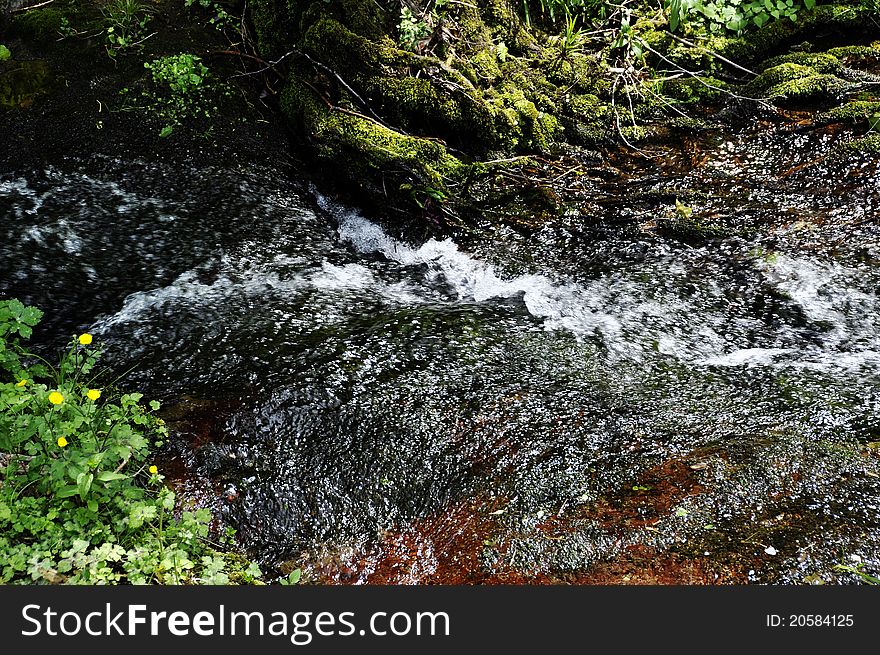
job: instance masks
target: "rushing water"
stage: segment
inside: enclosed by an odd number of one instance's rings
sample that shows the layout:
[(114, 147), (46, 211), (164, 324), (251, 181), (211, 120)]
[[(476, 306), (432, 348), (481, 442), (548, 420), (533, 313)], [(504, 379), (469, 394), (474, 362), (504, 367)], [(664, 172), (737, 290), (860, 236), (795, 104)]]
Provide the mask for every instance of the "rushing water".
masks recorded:
[[(638, 170), (618, 161), (614, 176), (598, 175), (581, 211), (527, 234), (499, 226), (458, 239), (405, 243), (353, 211), (289, 181), (276, 170), (171, 170), (161, 165), (100, 159), (0, 177), (0, 293), (41, 306), (48, 314), (38, 338), (47, 349), (86, 327), (106, 345), (106, 363), (127, 374), (124, 382), (164, 401), (175, 436), (164, 458), (184, 498), (210, 506), (264, 564), (304, 567), (310, 579), (349, 582), (714, 581), (853, 581), (832, 569), (839, 560), (880, 565), (878, 506), (880, 419), (880, 233), (870, 219), (880, 193), (875, 162), (809, 166), (831, 147), (829, 134), (798, 135), (770, 130), (716, 143), (708, 160), (684, 163), (671, 154)], [(690, 194), (695, 212), (729, 227), (728, 236), (697, 243), (657, 236), (677, 194)]]

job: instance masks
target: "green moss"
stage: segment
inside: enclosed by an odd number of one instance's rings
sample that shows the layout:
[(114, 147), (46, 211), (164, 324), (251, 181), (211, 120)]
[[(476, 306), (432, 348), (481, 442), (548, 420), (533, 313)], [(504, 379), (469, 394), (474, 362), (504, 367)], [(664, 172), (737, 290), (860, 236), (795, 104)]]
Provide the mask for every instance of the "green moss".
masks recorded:
[(512, 84), (507, 84), (501, 88), (495, 102), (495, 112), (499, 122), (498, 130), (503, 136), (506, 132), (508, 148), (520, 152), (548, 152), (552, 143), (562, 135), (562, 127), (556, 117), (539, 109), (525, 94), (521, 88)]
[(817, 75), (817, 72), (810, 67), (795, 63), (784, 63), (768, 68), (748, 84), (748, 88), (752, 91), (759, 92), (766, 92), (773, 87), (792, 80), (808, 78)]
[(445, 93), (432, 82), (424, 78), (378, 76), (368, 80), (364, 83), (371, 96), (380, 100), (380, 108), (384, 116), (400, 127), (423, 134), (443, 135), (452, 140), (474, 140), (469, 145), (478, 149), (497, 145), (495, 116), (488, 105), (479, 98)]
[(291, 23), (288, 13), (287, 3), (283, 0), (250, 0), (248, 6), (256, 34), (259, 51), (264, 59), (274, 59), (284, 54), (292, 42)]
[(13, 21), (13, 27), (18, 34), (25, 38), (41, 42), (45, 42), (59, 38), (60, 31), (65, 15), (60, 9), (49, 7), (41, 9), (33, 10), (18, 14)]
[(488, 49), (483, 49), (476, 53), (470, 60), (470, 62), (479, 78), (488, 83), (494, 83), (501, 75), (501, 71), (498, 60), (497, 55), (494, 50)]
[(39, 96), (45, 93), (50, 89), (53, 82), (53, 77), (46, 62), (37, 60), (18, 62), (9, 62), (5, 65), (5, 69), (0, 76), (0, 108), (5, 109), (27, 107)]
[(848, 63), (860, 63), (875, 62), (880, 60), (880, 47), (873, 45), (868, 46), (853, 45), (829, 49), (826, 53)]
[[(385, 10), (376, 2), (360, 0), (337, 0), (341, 6), (343, 22), (350, 27), (353, 32), (370, 39), (379, 39), (386, 35), (397, 18), (397, 12), (393, 13)], [(323, 1), (319, 4), (326, 5), (327, 3)]]
[(539, 48), (534, 38), (524, 26), (521, 19), (514, 9), (510, 0), (484, 0), (480, 3), (485, 5), (480, 11), (480, 18), (490, 30), (494, 40), (503, 40), (513, 54), (521, 55)]
[(620, 131), (620, 135), (626, 141), (633, 144), (644, 141), (653, 135), (653, 130), (647, 126), (639, 125), (635, 125), (631, 124), (621, 126)]
[(678, 214), (674, 219), (658, 221), (658, 233), (668, 237), (685, 241), (701, 241), (714, 238), (721, 238), (729, 235), (729, 232), (719, 225), (704, 222), (695, 217), (685, 217)]
[(867, 135), (836, 144), (832, 153), (832, 159), (846, 159), (856, 155), (865, 154), (873, 156), (880, 156), (880, 133), (873, 132)]
[(840, 60), (831, 54), (823, 53), (799, 52), (793, 52), (771, 58), (762, 63), (761, 68), (763, 70), (774, 68), (782, 64), (789, 63), (808, 67), (821, 74), (836, 74), (840, 72), (842, 68)]
[(716, 78), (705, 76), (707, 77), (690, 77), (667, 80), (660, 84), (658, 92), (663, 95), (683, 103), (696, 103), (719, 100), (730, 86), (725, 82)]
[(561, 60), (551, 49), (542, 59), (538, 60), (536, 68), (546, 71), (546, 81), (552, 85), (554, 93), (558, 87), (569, 88), (575, 91), (597, 94), (601, 94), (607, 90), (608, 84), (605, 66), (601, 64), (593, 57), (577, 54)]
[(568, 106), (569, 111), (579, 117), (584, 118), (588, 118), (598, 113), (603, 113), (610, 109), (596, 95), (590, 94), (575, 94), (569, 97)]
[(769, 97), (784, 97), (790, 100), (811, 100), (835, 97), (848, 86), (847, 83), (832, 75), (813, 75), (808, 77), (795, 79), (771, 87), (768, 92)]
[(283, 90), (281, 101), (282, 110), (297, 128), (304, 129), (307, 137), (313, 143), (317, 157), (342, 167), (352, 180), (379, 182), (387, 178), (397, 181), (413, 182), (444, 192), (448, 180), (459, 176), (465, 166), (449, 153), (439, 141), (404, 135), (365, 118), (327, 107), (309, 87), (292, 77)]
[(865, 30), (865, 16), (855, 8), (841, 5), (822, 5), (810, 10), (803, 10), (798, 13), (797, 21), (783, 20), (773, 21), (757, 31), (748, 33), (741, 37), (716, 37), (707, 41), (706, 47), (743, 65), (748, 65), (766, 58), (793, 44), (800, 43), (816, 34), (836, 33), (847, 36)]
[(864, 121), (873, 114), (880, 112), (880, 101), (873, 101), (857, 100), (837, 107), (816, 117), (816, 120), (820, 122), (833, 122), (856, 123)]

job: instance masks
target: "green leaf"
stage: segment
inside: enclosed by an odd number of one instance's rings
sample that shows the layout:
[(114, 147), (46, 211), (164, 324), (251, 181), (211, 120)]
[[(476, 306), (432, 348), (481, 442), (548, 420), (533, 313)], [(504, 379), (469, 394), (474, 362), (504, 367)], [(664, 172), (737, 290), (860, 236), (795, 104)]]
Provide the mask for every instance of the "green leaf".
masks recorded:
[(12, 56), (11, 52), (7, 46), (0, 44), (0, 62), (9, 60)]
[(289, 585), (294, 585), (298, 583), (301, 579), (302, 573), (301, 569), (297, 568), (289, 574), (287, 580)]
[(107, 471), (103, 471), (97, 474), (97, 480), (103, 482), (107, 482), (124, 479), (128, 478), (130, 476), (120, 473), (113, 472)]
[(81, 499), (84, 501), (91, 487), (94, 477), (93, 473), (87, 473), (83, 472), (77, 478), (77, 489)]
[(151, 400), (149, 403), (150, 406), (153, 411), (157, 411), (159, 410), (161, 405), (159, 401), (155, 400)]
[(87, 501), (87, 506), (89, 510), (95, 513), (97, 513), (98, 509), (98, 503), (95, 499), (91, 499)]
[(165, 125), (162, 129), (159, 134), (160, 137), (163, 138), (167, 137), (171, 135), (173, 131), (173, 127), (169, 125)]
[(804, 6), (808, 9), (812, 9), (815, 7), (816, 1), (814, 0), (804, 0)]
[(68, 485), (63, 487), (56, 491), (56, 497), (61, 498), (66, 498), (74, 496), (78, 493), (78, 487), (75, 485)]

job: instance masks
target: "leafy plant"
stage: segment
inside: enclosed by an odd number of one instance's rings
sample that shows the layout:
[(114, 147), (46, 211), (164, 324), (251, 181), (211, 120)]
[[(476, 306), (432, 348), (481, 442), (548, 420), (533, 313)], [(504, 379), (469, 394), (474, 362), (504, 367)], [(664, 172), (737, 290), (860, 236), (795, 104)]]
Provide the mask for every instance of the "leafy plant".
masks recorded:
[(152, 60), (144, 63), (144, 67), (151, 72), (152, 89), (145, 94), (148, 103), (147, 107), (167, 123), (160, 132), (161, 137), (167, 137), (173, 132), (174, 126), (179, 124), (183, 118), (197, 114), (210, 115), (206, 105), (206, 94), (209, 77), (209, 70), (196, 55), (181, 53)]
[(116, 57), (120, 52), (140, 47), (146, 38), (146, 27), (152, 18), (153, 12), (149, 7), (138, 0), (109, 0), (102, 8), (105, 25), (105, 33), (107, 42), (106, 49), (109, 56)]
[(864, 564), (860, 562), (855, 566), (841, 564), (834, 565), (834, 569), (840, 571), (847, 572), (857, 576), (864, 582), (870, 585), (880, 585), (880, 578), (869, 574), (864, 571)]
[(558, 48), (560, 60), (570, 59), (575, 54), (583, 52), (586, 41), (583, 31), (577, 27), (578, 18), (573, 15), (569, 15), (565, 21), (564, 30), (560, 35), (551, 38), (551, 42)]
[(280, 585), (286, 586), (295, 585), (299, 583), (301, 579), (302, 573), (301, 569), (297, 568), (291, 572), (286, 577), (282, 578), (278, 581)]
[(583, 20), (596, 19), (603, 21), (609, 16), (612, 10), (612, 4), (607, 0), (537, 0), (523, 0), (522, 5), (523, 16), (527, 24), (532, 24), (532, 5), (537, 5), (540, 15), (554, 24), (573, 16)]
[(206, 22), (221, 31), (233, 26), (238, 19), (227, 12), (223, 6), (214, 0), (184, 0), (184, 4), (187, 8), (191, 8), (197, 5), (204, 9), (209, 10), (211, 16)]
[(771, 21), (786, 18), (796, 22), (798, 13), (802, 9), (812, 9), (816, 4), (816, 0), (753, 0), (745, 2), (730, 0), (665, 0), (664, 5), (668, 13), (669, 27), (674, 33), (681, 25), (690, 21), (701, 20), (708, 24), (710, 30), (717, 31), (725, 29), (732, 32), (740, 33), (750, 27), (761, 27)]
[(228, 557), (209, 548), (205, 542), (211, 517), (209, 511), (184, 512), (175, 519), (176, 495), (163, 485), (164, 478), (150, 458), (153, 447), (159, 447), (167, 437), (167, 427), (152, 413), (160, 407), (157, 401), (144, 402), (142, 394), (121, 392), (103, 381), (107, 376), (96, 368), (101, 349), (92, 346), (92, 335), (83, 334), (71, 340), (56, 366), (24, 350), (20, 341), (29, 338), (42, 313), (15, 300), (0, 301), (0, 583), (48, 582), (53, 583), (224, 583), (237, 570), (239, 579), (246, 579)]
[(401, 9), (400, 20), (398, 27), (399, 41), (400, 45), (409, 50), (414, 51), (416, 50), (420, 42), (428, 38), (431, 33), (431, 28), (423, 18), (415, 15), (409, 7), (404, 7)]

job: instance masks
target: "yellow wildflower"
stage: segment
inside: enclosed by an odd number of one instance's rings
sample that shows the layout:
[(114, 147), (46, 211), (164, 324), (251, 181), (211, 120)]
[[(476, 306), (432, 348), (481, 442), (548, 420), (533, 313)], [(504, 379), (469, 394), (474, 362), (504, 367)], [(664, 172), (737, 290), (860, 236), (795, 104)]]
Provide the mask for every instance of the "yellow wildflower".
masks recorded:
[(149, 468), (149, 472), (152, 474), (156, 474), (158, 473), (158, 469), (156, 465), (151, 465)]
[(57, 441), (57, 445), (62, 448), (66, 447), (68, 444), (68, 442), (65, 437), (59, 437)]
[(86, 394), (89, 400), (95, 401), (99, 399), (101, 395), (101, 391), (96, 389), (89, 389)]
[(60, 393), (56, 391), (51, 392), (48, 397), (49, 402), (55, 405), (60, 405), (64, 400), (64, 396)]
[(25, 386), (27, 382), (27, 380), (26, 379), (23, 379), (18, 382), (15, 386), (20, 388)]
[(79, 336), (78, 340), (81, 345), (90, 345), (93, 339), (92, 335), (88, 333), (84, 333)]

